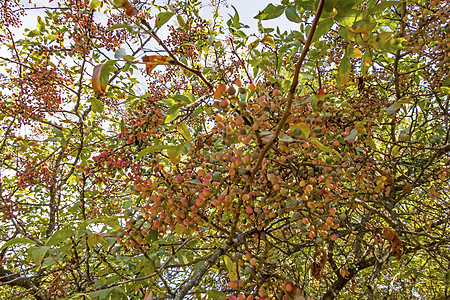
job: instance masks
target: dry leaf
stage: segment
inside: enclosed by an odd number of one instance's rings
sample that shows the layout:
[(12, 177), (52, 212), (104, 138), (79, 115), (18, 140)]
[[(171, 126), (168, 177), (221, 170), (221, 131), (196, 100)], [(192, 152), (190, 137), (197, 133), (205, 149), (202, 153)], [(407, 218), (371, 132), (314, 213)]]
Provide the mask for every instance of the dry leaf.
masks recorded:
[(138, 13), (137, 9), (127, 0), (116, 0), (115, 3), (118, 8), (121, 8), (125, 10), (125, 13), (126, 15), (131, 17), (137, 15)]
[(104, 94), (106, 90), (106, 87), (101, 84), (100, 76), (103, 65), (104, 64), (98, 64), (94, 69), (92, 77), (92, 87), (95, 93), (98, 94)]
[(146, 68), (147, 74), (150, 74), (151, 72), (156, 66), (161, 65), (173, 65), (174, 63), (173, 59), (168, 56), (155, 55), (151, 56), (144, 56), (142, 61), (146, 64)]
[(143, 300), (153, 300), (153, 291), (149, 289), (146, 293)]
[(406, 182), (404, 186), (403, 191), (405, 194), (409, 194), (411, 193), (413, 188), (412, 184), (411, 184), (408, 182)]
[(347, 267), (348, 266), (345, 266), (341, 268), (339, 272), (341, 276), (345, 278), (345, 279), (349, 279), (348, 278), (350, 275), (350, 273)]
[[(320, 249), (316, 249), (316, 251), (313, 257), (313, 263), (311, 267), (311, 274), (315, 279), (320, 280), (321, 276), (321, 272), (326, 263), (328, 259), (328, 257), (327, 253), (324, 249), (318, 250)], [(315, 260), (319, 257), (319, 261)]]
[(391, 253), (395, 258), (400, 259), (403, 254), (402, 242), (399, 238), (398, 235), (395, 230), (391, 228), (386, 226), (383, 230), (383, 238), (390, 242), (392, 249)]

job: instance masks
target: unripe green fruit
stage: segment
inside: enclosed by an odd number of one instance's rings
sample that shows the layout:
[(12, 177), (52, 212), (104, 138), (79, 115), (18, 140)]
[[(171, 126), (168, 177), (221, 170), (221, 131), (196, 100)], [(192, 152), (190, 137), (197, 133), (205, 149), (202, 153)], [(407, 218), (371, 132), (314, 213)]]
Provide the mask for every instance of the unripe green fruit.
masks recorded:
[(247, 265), (244, 270), (244, 273), (248, 275), (253, 273), (253, 269), (249, 266)]

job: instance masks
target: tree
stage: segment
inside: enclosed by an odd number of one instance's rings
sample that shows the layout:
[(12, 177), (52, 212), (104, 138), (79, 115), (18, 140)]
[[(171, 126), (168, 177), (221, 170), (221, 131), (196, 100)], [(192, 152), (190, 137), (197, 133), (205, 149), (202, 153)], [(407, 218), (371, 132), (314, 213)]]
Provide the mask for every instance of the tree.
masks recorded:
[[(226, 1), (169, 1), (160, 5), (154, 1), (60, 0), (33, 8), (25, 1), (4, 1), (1, 7), (1, 156), (1, 209), (0, 296), (4, 299), (283, 299), (383, 299), (446, 299), (450, 296), (449, 171), (450, 144), (449, 103), (449, 8), (446, 1), (281, 0), (281, 4), (270, 4), (257, 15), (258, 29), (243, 25), (237, 10), (227, 18), (221, 15)], [(286, 18), (296, 29), (285, 32), (265, 26), (265, 20)], [(37, 28), (23, 29), (22, 20), (38, 10)]]

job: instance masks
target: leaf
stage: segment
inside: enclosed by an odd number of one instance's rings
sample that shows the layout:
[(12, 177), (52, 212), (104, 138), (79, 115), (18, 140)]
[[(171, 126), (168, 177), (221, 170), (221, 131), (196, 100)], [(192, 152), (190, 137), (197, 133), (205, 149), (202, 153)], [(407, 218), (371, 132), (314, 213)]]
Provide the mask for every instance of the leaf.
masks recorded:
[(282, 5), (278, 5), (276, 6), (272, 4), (269, 4), (263, 11), (259, 12), (257, 16), (253, 17), (256, 19), (262, 20), (266, 20), (273, 19), (278, 17), (283, 13), (285, 9)]
[(37, 27), (41, 32), (45, 30), (45, 23), (43, 22), (41, 17), (39, 15), (37, 18)]
[(343, 159), (341, 155), (335, 150), (328, 147), (324, 145), (315, 138), (311, 138), (311, 142), (316, 145), (319, 149), (327, 153), (332, 152), (336, 154), (340, 159)]
[(382, 237), (388, 241), (391, 245), (392, 247), (391, 253), (395, 258), (400, 259), (403, 254), (402, 242), (399, 238), (397, 232), (392, 228), (386, 226), (383, 230), (383, 235)]
[(400, 148), (398, 145), (396, 145), (392, 148), (392, 152), (391, 152), (393, 157), (395, 158), (398, 157)]
[(210, 291), (206, 291), (208, 292), (206, 293), (209, 299), (220, 300), (224, 298), (225, 294), (225, 293), (215, 290), (208, 290)]
[(90, 9), (93, 10), (101, 6), (101, 4), (100, 0), (92, 0), (89, 6)]
[(125, 9), (125, 13), (126, 15), (131, 17), (137, 15), (138, 13), (137, 9), (128, 1), (130, 0), (114, 0), (114, 4), (119, 8)]
[(343, 85), (347, 85), (348, 81), (349, 81), (350, 75), (351, 66), (350, 59), (349, 59), (346, 54), (341, 61), (338, 69), (339, 79), (341, 84)]
[(155, 27), (160, 27), (169, 21), (171, 18), (175, 13), (173, 12), (160, 12), (157, 16), (155, 24)]
[(104, 109), (103, 103), (97, 98), (95, 97), (91, 97), (90, 100), (92, 107), (93, 112), (102, 113)]
[(279, 138), (279, 141), (288, 142), (292, 142), (294, 141), (293, 138), (288, 135), (285, 135), (281, 138)]
[(357, 33), (371, 32), (375, 27), (377, 23), (375, 22), (368, 22), (366, 20), (360, 21), (359, 21), (352, 25), (353, 26), (348, 28), (350, 32)]
[(442, 86), (441, 89), (442, 92), (448, 95), (450, 95), (450, 88), (448, 87)]
[(179, 164), (181, 159), (181, 155), (180, 153), (181, 147), (177, 146), (172, 146), (167, 149), (167, 154), (169, 158), (170, 161), (175, 165)]
[(331, 19), (321, 20), (315, 32), (312, 40), (314, 41), (318, 41), (320, 37), (321, 37), (331, 29), (335, 22)]
[(392, 104), (392, 105), (385, 109), (387, 115), (389, 115), (393, 114), (401, 107), (401, 103), (399, 103), (398, 101)]
[(355, 127), (355, 129), (353, 129), (350, 133), (345, 139), (346, 142), (352, 144), (355, 140), (357, 136), (358, 131)]
[(101, 84), (100, 76), (102, 67), (103, 67), (103, 64), (98, 64), (94, 69), (92, 77), (92, 87), (95, 93), (98, 94), (104, 94), (106, 90), (106, 86)]
[(116, 59), (120, 59), (126, 56), (127, 54), (126, 55), (126, 50), (121, 48), (119, 49), (115, 52), (114, 56)]
[(117, 70), (117, 69), (114, 65), (116, 64), (117, 60), (109, 60), (101, 67), (100, 74), (100, 81), (102, 88), (103, 86), (106, 91), (106, 86), (108, 85), (109, 81), (109, 77), (111, 73)]
[(290, 6), (286, 8), (285, 13), (286, 16), (288, 20), (295, 23), (299, 23), (301, 22), (301, 18), (300, 17), (297, 13), (296, 8), (295, 6)]
[(224, 261), (228, 271), (228, 275), (230, 279), (230, 281), (235, 281), (237, 278), (237, 274), (236, 265), (226, 254), (224, 257), (223, 255)]
[(179, 110), (179, 109), (185, 105), (182, 104), (175, 104), (171, 106), (168, 111), (168, 115), (166, 116), (165, 121), (166, 124), (171, 122), (178, 116)]
[(106, 242), (104, 238), (98, 234), (94, 234), (96, 233), (92, 234), (89, 234), (87, 240), (88, 245), (91, 247), (92, 247), (100, 243), (101, 244), (106, 244)]
[(311, 142), (314, 144), (321, 150), (328, 153), (333, 151), (334, 150), (324, 145), (315, 138), (313, 138), (315, 137), (311, 138)]
[(5, 249), (13, 245), (18, 244), (36, 244), (36, 242), (32, 240), (27, 238), (19, 237), (20, 238), (15, 238), (8, 240), (5, 244), (4, 243), (0, 249), (1, 250)]
[(51, 246), (59, 244), (64, 241), (68, 239), (73, 235), (74, 235), (74, 231), (72, 229), (66, 228), (68, 229), (62, 229), (55, 232), (47, 241), (45, 245), (47, 246)]
[(371, 8), (368, 11), (368, 15), (372, 15), (380, 11), (384, 11), (385, 9), (395, 5), (398, 5), (402, 3), (402, 1), (381, 1), (381, 3), (375, 5)]
[(138, 160), (149, 154), (162, 150), (166, 149), (170, 146), (162, 145), (154, 145), (149, 147), (148, 147), (144, 149), (139, 152), (136, 158)]
[(273, 49), (276, 49), (276, 46), (273, 39), (270, 35), (265, 35), (263, 39), (261, 40), (261, 44), (262, 43), (272, 46)]
[(146, 64), (146, 68), (147, 74), (150, 74), (153, 69), (158, 65), (171, 65), (175, 64), (174, 60), (169, 56), (155, 55), (151, 56), (144, 56), (142, 60)]
[(299, 127), (305, 137), (305, 141), (306, 140), (309, 138), (310, 132), (311, 130), (309, 125), (303, 122), (302, 122), (298, 124), (298, 129)]
[(358, 48), (354, 47), (356, 48), (353, 48), (353, 53), (352, 53), (354, 58), (362, 58), (363, 56), (361, 52)]
[(191, 135), (189, 131), (189, 129), (185, 122), (184, 122), (179, 126), (178, 125), (177, 130), (188, 142), (192, 140)]
[(32, 250), (31, 254), (34, 262), (39, 266), (41, 265), (45, 255), (50, 248), (49, 246), (42, 246)]

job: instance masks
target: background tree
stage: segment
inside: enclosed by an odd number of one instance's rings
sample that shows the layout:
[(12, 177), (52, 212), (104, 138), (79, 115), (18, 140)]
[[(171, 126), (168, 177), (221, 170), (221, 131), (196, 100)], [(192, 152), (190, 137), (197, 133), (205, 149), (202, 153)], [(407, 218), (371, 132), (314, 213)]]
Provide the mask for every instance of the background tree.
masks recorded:
[[(352, 0), (286, 1), (269, 5), (256, 16), (259, 28), (250, 28), (242, 23), (237, 10), (226, 20), (220, 14), (225, 2), (169, 1), (163, 4), (149, 1), (61, 0), (41, 6), (36, 28), (25, 29), (21, 23), (32, 10), (25, 2), (4, 0), (0, 9), (1, 77), (1, 209), (0, 296), (4, 299), (259, 299), (300, 299), (304, 296), (325, 299), (412, 299), (447, 299), (450, 293), (449, 182), (450, 127), (449, 122), (449, 7), (445, 1), (368, 1)], [(264, 26), (265, 21), (284, 15), (298, 29), (285, 32)]]

